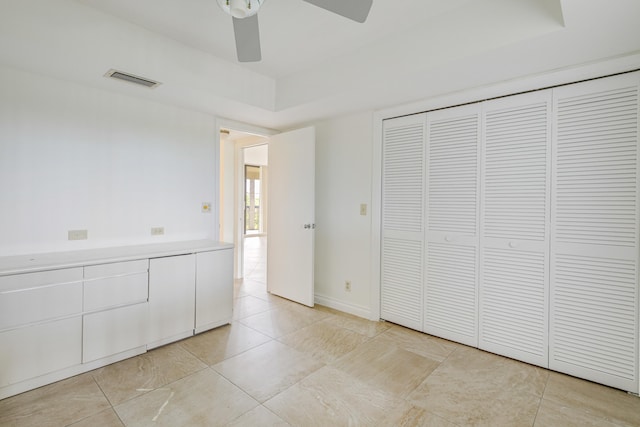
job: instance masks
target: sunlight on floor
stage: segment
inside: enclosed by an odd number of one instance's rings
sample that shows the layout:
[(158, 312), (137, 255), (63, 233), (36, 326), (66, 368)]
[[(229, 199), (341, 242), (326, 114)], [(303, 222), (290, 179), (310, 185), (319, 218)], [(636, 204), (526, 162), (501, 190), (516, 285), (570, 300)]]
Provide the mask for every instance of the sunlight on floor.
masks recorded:
[(243, 273), (245, 280), (249, 280), (260, 281), (266, 285), (266, 272), (267, 250), (267, 236), (251, 236), (244, 239), (244, 266)]

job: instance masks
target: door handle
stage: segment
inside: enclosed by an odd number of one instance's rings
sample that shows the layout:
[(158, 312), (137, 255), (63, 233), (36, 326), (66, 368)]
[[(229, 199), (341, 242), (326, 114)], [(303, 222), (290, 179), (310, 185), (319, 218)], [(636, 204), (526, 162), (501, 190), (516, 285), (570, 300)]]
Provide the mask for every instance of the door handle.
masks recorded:
[(313, 224), (304, 224), (303, 227), (305, 229), (314, 229), (316, 228), (316, 224), (315, 223)]

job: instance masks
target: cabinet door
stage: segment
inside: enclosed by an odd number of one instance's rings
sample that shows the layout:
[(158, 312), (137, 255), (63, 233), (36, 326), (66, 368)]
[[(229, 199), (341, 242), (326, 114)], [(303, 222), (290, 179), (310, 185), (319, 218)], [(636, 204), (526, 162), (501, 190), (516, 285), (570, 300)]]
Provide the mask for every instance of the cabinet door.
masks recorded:
[(381, 265), (381, 318), (402, 325), (418, 330), (422, 330), (423, 310), (424, 197), (424, 176), (425, 114), (387, 120), (384, 121), (383, 154), (382, 213)]
[(76, 365), (80, 365), (82, 348), (82, 320), (80, 315), (76, 317), (15, 329), (0, 333), (0, 388)]
[(147, 340), (148, 303), (139, 304), (117, 308), (83, 316), (83, 339), (82, 362), (86, 363), (113, 355), (145, 345)]
[(639, 125), (639, 90), (640, 74), (634, 73), (554, 89), (554, 107), (557, 116), (554, 124), (553, 151), (553, 194), (551, 264), (550, 368), (633, 392), (638, 392), (638, 235), (639, 207), (638, 203), (639, 179), (638, 167)]
[(189, 336), (193, 334), (195, 313), (195, 254), (150, 259), (149, 274), (149, 349), (158, 346)]
[(466, 106), (451, 108), (427, 114), (427, 234), (424, 332), (477, 347), (478, 259), (479, 175), (480, 104)]
[(196, 254), (196, 304), (195, 325), (196, 333), (222, 325), (230, 322), (232, 317), (233, 301), (233, 249), (226, 249), (217, 251), (203, 252)]
[(479, 296), (479, 348), (544, 367), (548, 367), (548, 280), (550, 193), (551, 117), (551, 90), (490, 101), (483, 104), (482, 191), (480, 275)]

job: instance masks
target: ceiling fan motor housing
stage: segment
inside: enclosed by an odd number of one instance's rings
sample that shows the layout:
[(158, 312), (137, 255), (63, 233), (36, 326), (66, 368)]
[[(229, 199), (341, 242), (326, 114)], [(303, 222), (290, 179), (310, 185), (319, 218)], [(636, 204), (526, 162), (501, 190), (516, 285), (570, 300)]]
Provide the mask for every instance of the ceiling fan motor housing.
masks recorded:
[(248, 17), (255, 15), (258, 11), (264, 0), (217, 0), (220, 7), (228, 14), (234, 17), (240, 19)]

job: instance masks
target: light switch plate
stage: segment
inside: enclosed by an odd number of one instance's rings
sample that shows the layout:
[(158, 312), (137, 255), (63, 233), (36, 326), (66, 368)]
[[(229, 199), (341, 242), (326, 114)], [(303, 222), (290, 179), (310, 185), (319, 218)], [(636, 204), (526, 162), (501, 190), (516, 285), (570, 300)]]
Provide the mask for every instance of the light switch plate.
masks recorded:
[(360, 215), (365, 216), (367, 215), (367, 204), (363, 203), (364, 204), (360, 204)]

